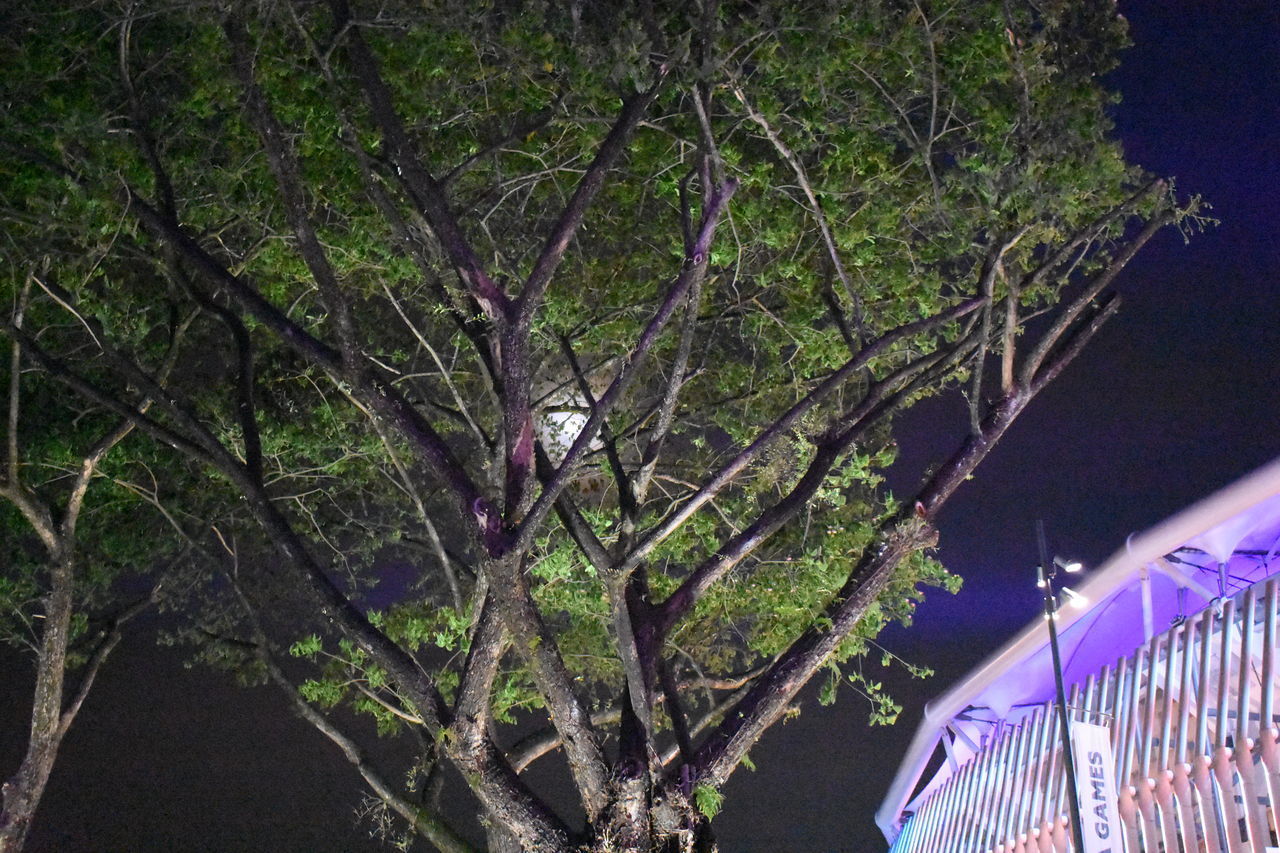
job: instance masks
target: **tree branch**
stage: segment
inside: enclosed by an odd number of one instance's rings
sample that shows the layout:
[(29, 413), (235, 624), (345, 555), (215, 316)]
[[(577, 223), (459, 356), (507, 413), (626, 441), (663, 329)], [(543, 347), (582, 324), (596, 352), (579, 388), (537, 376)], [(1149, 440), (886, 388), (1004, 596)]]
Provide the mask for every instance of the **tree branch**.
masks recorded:
[(1121, 218), (1129, 216), (1148, 196), (1165, 191), (1168, 187), (1164, 180), (1156, 178), (1151, 180), (1128, 198), (1097, 219), (1082, 227), (1036, 268), (1023, 278), (1020, 289), (1024, 291), (1041, 283), (1077, 251), (1080, 247), (1084, 246)]
[(736, 708), (699, 749), (693, 769), (695, 778), (700, 782), (714, 786), (721, 785), (767, 728), (775, 723), (790, 706), (798, 692), (851, 632), (893, 578), (893, 570), (910, 554), (936, 542), (936, 532), (928, 525), (912, 517), (895, 523), (869, 548), (837, 596), (824, 612), (824, 617), (804, 632), (751, 688)]
[(641, 456), (640, 464), (632, 483), (633, 496), (631, 518), (624, 517), (623, 540), (619, 550), (623, 552), (630, 548), (631, 540), (638, 518), (639, 508), (643, 505), (664, 444), (673, 424), (679, 394), (686, 379), (687, 366), (690, 358), (699, 309), (701, 305), (702, 282), (699, 278), (691, 288), (685, 308), (685, 317), (675, 355), (657, 412), (656, 422)]
[[(9, 371), (9, 385), (7, 399), (7, 433), (4, 448), (3, 470), (4, 478), (1, 484), (17, 489), (20, 485), (20, 459), (18, 433), (20, 418), (21, 345), (17, 337), (11, 339)], [(13, 313), (8, 325), (15, 329), (21, 329), (29, 300), (33, 278), (29, 275), (25, 280), (19, 293)]]
[(454, 712), (453, 729), (456, 733), (459, 748), (469, 755), (483, 755), (491, 720), (492, 689), (501, 659), (505, 651), (507, 634), (491, 592), (485, 598), (478, 617), (458, 689)]
[[(642, 757), (654, 736), (654, 725), (652, 715), (652, 692), (648, 661), (642, 651), (639, 630), (647, 629), (643, 613), (634, 614), (641, 616), (641, 624), (637, 625), (632, 613), (631, 598), (628, 594), (631, 578), (627, 577), (607, 579), (606, 592), (609, 598), (611, 620), (626, 684), (625, 692), (632, 718), (639, 730), (634, 738), (636, 743), (628, 745), (623, 737), (622, 751), (626, 752), (628, 746), (635, 747), (634, 752)], [(627, 716), (624, 711), (623, 719), (625, 732)], [(641, 604), (636, 596), (636, 604)]]
[(563, 741), (572, 774), (589, 821), (600, 815), (607, 804), (608, 788), (607, 762), (599, 735), (591, 724), (588, 712), (574, 689), (574, 681), (563, 661), (554, 635), (547, 626), (532, 595), (521, 552), (512, 550), (502, 557), (489, 561), (487, 571), (491, 587), (497, 597), (503, 622), (513, 635), (515, 649), (525, 660), (553, 722)]
[(807, 200), (811, 212), (818, 226), (828, 258), (852, 305), (854, 325), (857, 333), (857, 341), (859, 345), (867, 338), (862, 302), (845, 268), (824, 212), (801, 161), (769, 123), (766, 118), (753, 107), (739, 85), (734, 82), (733, 93), (746, 110), (749, 118), (760, 127), (769, 142), (792, 170)]
[(710, 245), (720, 218), (737, 185), (731, 182), (719, 188), (707, 206), (693, 251), (687, 255), (682, 270), (660, 306), (641, 334), (619, 373), (606, 391), (601, 396), (595, 409), (566, 454), (550, 483), (545, 486), (519, 528), (514, 547), (526, 547), (562, 489), (568, 484), (578, 463), (599, 430), (605, 418), (633, 382), (659, 336), (695, 282), (705, 276), (709, 260)]
[(161, 584), (157, 584), (148, 596), (136, 602), (109, 620), (104, 636), (94, 649), (87, 663), (74, 697), (63, 710), (60, 718), (58, 735), (59, 739), (63, 737), (73, 722), (89, 693), (100, 669), (123, 636), (122, 629), (125, 624), (155, 603)]
[(787, 434), (803, 417), (876, 357), (887, 353), (894, 344), (964, 317), (983, 305), (985, 299), (977, 297), (965, 301), (936, 315), (895, 328), (863, 348), (761, 432), (759, 436), (737, 454), (679, 507), (642, 536), (639, 542), (626, 556), (619, 567), (619, 571), (629, 571), (645, 559), (650, 552), (675, 531), (695, 512), (716, 496), (778, 439)]
[(869, 388), (862, 400), (838, 422), (839, 432), (829, 432), (818, 440), (816, 453), (803, 475), (785, 496), (762, 511), (747, 527), (724, 543), (695, 569), (667, 599), (657, 606), (660, 629), (664, 634), (700, 600), (708, 589), (800, 513), (818, 491), (837, 462), (866, 429), (897, 407), (904, 395), (924, 383), (921, 377), (932, 378), (931, 369), (946, 365), (965, 352), (966, 348), (962, 346), (955, 349), (927, 355), (905, 366)]
[(657, 663), (658, 676), (663, 692), (667, 714), (670, 719), (680, 753), (685, 763), (691, 763), (695, 759), (695, 755), (687, 718), (680, 701), (678, 687), (665, 659), (660, 658)]
[[(380, 173), (369, 154), (362, 146), (354, 124), (338, 98), (333, 98), (342, 141), (355, 160), (366, 194), (391, 228), (395, 248), (404, 252), (415, 264), (454, 324), (471, 342), (491, 384), (495, 379), (492, 345), (483, 323), (475, 319), (476, 310), (465, 309), (440, 282), (436, 274), (435, 261), (412, 231), (401, 212), (389, 196), (379, 178)], [(322, 51), (298, 16), (294, 5), (287, 6), (297, 32), (307, 46), (318, 66), (325, 81), (336, 92), (338, 85), (330, 60), (330, 51)], [(335, 39), (335, 45), (344, 33), (340, 30)], [(431, 226), (423, 221), (423, 229), (429, 231)], [(410, 327), (417, 337), (417, 328)]]
[(390, 90), (382, 76), (377, 58), (364, 40), (359, 23), (352, 19), (346, 0), (331, 0), (330, 5), (337, 30), (345, 34), (348, 55), (375, 124), (383, 138), (385, 149), (410, 194), (431, 226), (464, 287), (489, 319), (496, 323), (505, 322), (509, 315), (510, 299), (487, 274), (448, 205), (443, 189), (424, 167), (406, 130), (395, 109)]
[(67, 386), (78, 395), (107, 409), (127, 419), (153, 438), (177, 450), (190, 458), (216, 466), (214, 458), (202, 444), (175, 431), (139, 412), (136, 408), (84, 379), (73, 371), (61, 360), (47, 353), (34, 339), (21, 330), (10, 326), (10, 333), (22, 339), (27, 356), (33, 360), (56, 380)]
[(667, 72), (662, 68), (657, 80), (646, 89), (625, 99), (620, 112), (553, 228), (516, 301), (517, 324), (527, 329), (540, 305), (544, 294), (569, 245), (580, 226), (588, 208), (602, 187), (605, 176), (626, 149), (631, 134), (659, 92)]
[(296, 156), (288, 142), (285, 131), (256, 80), (255, 63), (250, 51), (249, 34), (243, 22), (234, 12), (223, 21), (223, 28), (231, 48), (232, 64), (244, 93), (245, 106), (250, 122), (262, 143), (300, 253), (336, 321), (337, 333), (344, 359), (350, 368), (357, 368), (361, 355), (353, 321), (335, 273), (317, 236), (307, 211), (307, 199)]
[(337, 381), (353, 383), (353, 392), (361, 402), (396, 426), (448, 486), (459, 504), (462, 517), (475, 522), (474, 534), (489, 547), (500, 547), (498, 532), (490, 520), (497, 520), (497, 515), (454, 456), (452, 451), (433, 427), (396, 388), (362, 370), (354, 375), (347, 371), (338, 352), (297, 325), (246, 281), (228, 270), (181, 230), (177, 223), (167, 219), (130, 189), (129, 196), (132, 206), (146, 225), (169, 243), (204, 276), (226, 289), (243, 308), (307, 361), (322, 369)]
[(970, 436), (922, 487), (911, 515), (906, 511), (887, 525), (825, 611), (825, 618), (801, 635), (758, 682), (738, 710), (699, 751), (695, 769), (699, 778), (713, 785), (721, 785), (766, 728), (778, 719), (796, 694), (855, 627), (890, 582), (895, 569), (910, 553), (936, 543), (936, 532), (926, 520), (934, 516), (959, 485), (968, 478), (1032, 398), (1076, 356), (1105, 320), (1114, 313), (1117, 303), (1115, 299), (1093, 310), (1046, 367), (1046, 371), (1031, 388), (1015, 387), (986, 415), (979, 434)]
[(233, 576), (224, 572), (249, 622), (255, 638), (253, 650), (272, 683), (288, 696), (295, 712), (336, 745), (365, 781), (374, 794), (410, 824), (416, 832), (444, 853), (481, 853), (468, 843), (439, 815), (425, 806), (411, 803), (396, 791), (367, 759), (358, 745), (304, 699), (283, 671), (270, 651), (271, 645), (257, 614)]
[[(562, 743), (559, 733), (553, 726), (536, 731), (513, 744), (507, 752), (507, 759), (517, 773), (523, 772), (533, 762), (560, 747)], [(589, 717), (593, 726), (598, 728), (617, 723), (621, 717), (621, 706), (617, 706), (592, 713)]]
[[(618, 452), (616, 438), (609, 428), (607, 421), (602, 419), (599, 432), (604, 451), (618, 489), (619, 510), (624, 519), (635, 511), (635, 498), (632, 483)], [(569, 339), (566, 335), (558, 336), (561, 350), (575, 379), (579, 392), (586, 404), (589, 413), (594, 413), (597, 404), (588, 379), (581, 367)]]
[(1175, 220), (1176, 210), (1166, 208), (1161, 210), (1148, 221), (1140, 233), (1131, 240), (1095, 279), (1086, 286), (1083, 292), (1073, 299), (1044, 334), (1038, 344), (1028, 355), (1019, 372), (1019, 383), (1025, 386), (1030, 385), (1050, 352), (1090, 303), (1109, 286), (1143, 246), (1162, 228)]

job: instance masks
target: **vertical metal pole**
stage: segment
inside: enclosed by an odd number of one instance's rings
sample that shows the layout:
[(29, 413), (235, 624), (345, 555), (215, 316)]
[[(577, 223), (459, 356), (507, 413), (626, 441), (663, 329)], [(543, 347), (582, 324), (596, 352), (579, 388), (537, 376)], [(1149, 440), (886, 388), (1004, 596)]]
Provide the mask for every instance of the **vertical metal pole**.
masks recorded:
[(1080, 821), (1079, 797), (1076, 782), (1074, 759), (1072, 750), (1067, 705), (1055, 619), (1056, 605), (1053, 589), (1053, 567), (1049, 564), (1043, 521), (1037, 520), (1037, 534), (1040, 558), (1040, 576), (1043, 580), (1043, 609), (1048, 626), (1059, 713), (1059, 719), (1069, 805), (1069, 823), (1071, 830), (1074, 850), (1078, 853), (1083, 853), (1084, 847)]

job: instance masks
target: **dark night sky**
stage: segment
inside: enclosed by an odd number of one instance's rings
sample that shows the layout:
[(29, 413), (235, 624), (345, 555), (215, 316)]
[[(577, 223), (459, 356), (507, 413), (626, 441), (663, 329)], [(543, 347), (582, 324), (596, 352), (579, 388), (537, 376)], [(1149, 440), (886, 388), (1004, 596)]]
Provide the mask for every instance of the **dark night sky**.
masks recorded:
[[(913, 630), (891, 629), (881, 640), (898, 654), (939, 671), (924, 685), (886, 678), (906, 708), (894, 728), (867, 730), (865, 706), (849, 694), (834, 709), (810, 705), (799, 719), (769, 733), (752, 755), (760, 770), (735, 775), (718, 828), (725, 852), (858, 853), (885, 849), (872, 819), (927, 699), (939, 693), (1035, 615), (1033, 521), (1046, 520), (1053, 549), (1097, 564), (1125, 539), (1280, 454), (1280, 9), (1270, 0), (1121, 0), (1135, 43), (1112, 81), (1126, 95), (1115, 116), (1130, 159), (1209, 199), (1223, 224), (1187, 244), (1168, 232), (1139, 256), (1122, 278), (1125, 307), (1078, 362), (1027, 411), (940, 518), (942, 560), (967, 579), (958, 597), (937, 593), (921, 608)], [(116, 653), (66, 741), (33, 834), (31, 849), (70, 851), (346, 851), (379, 849), (351, 817), (362, 791), (358, 778), (319, 735), (283, 712), (271, 691), (238, 689), (182, 667), (180, 655), (135, 637)], [(0, 667), (0, 774), (16, 766), (27, 709), (20, 705), (30, 673), (5, 652)], [(942, 422), (961, 434), (964, 413), (938, 404), (911, 413), (894, 484), (905, 494), (923, 460), (922, 438)]]

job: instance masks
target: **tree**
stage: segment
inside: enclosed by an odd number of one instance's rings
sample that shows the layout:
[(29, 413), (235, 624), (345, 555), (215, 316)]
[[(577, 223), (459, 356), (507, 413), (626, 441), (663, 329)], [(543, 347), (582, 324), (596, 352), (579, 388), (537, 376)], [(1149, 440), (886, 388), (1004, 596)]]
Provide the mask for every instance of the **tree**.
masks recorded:
[[(145, 570), (165, 553), (159, 541), (140, 549), (135, 538), (142, 530), (133, 516), (138, 506), (125, 489), (95, 485), (95, 480), (113, 476), (108, 463), (133, 431), (133, 422), (116, 417), (103, 423), (100, 413), (69, 407), (40, 375), (22, 372), (22, 343), (12, 339), (7, 367), (4, 447), (0, 454), (0, 500), (4, 501), (0, 525), (6, 532), (0, 556), (6, 571), (0, 578), (0, 639), (31, 654), (35, 669), (28, 746), (21, 763), (0, 787), (0, 851), (21, 850), (63, 739), (82, 707), (104, 663), (121, 640), (123, 626), (154, 601), (159, 586), (123, 605), (110, 588), (123, 572)], [(68, 294), (33, 270), (16, 294), (9, 325), (19, 330), (36, 310), (30, 293), (37, 283), (56, 303)], [(76, 677), (68, 690), (68, 675)]]
[[(639, 3), (613, 11), (573, 2), (356, 6), (333, 2), (24, 11), (5, 88), (9, 215), (36, 224), (16, 257), (35, 264), (51, 232), (71, 246), (110, 233), (112, 265), (73, 293), (94, 341), (78, 350), (12, 322), (6, 331), (29, 364), (171, 450), (174, 483), (196, 467), (220, 479), (199, 496), (169, 488), (165, 516), (213, 565), (195, 627), (213, 656), (289, 687), (302, 665), (316, 662), (293, 702), (348, 753), (379, 797), (442, 850), (472, 847), (426, 799), (387, 784), (322, 710), (346, 700), (404, 739), (430, 781), (437, 761), (461, 771), (496, 850), (709, 850), (723, 783), (817, 674), (871, 693), (880, 719), (893, 713), (853, 666), (889, 619), (909, 620), (920, 585), (953, 583), (929, 556), (935, 515), (1035, 395), (1067, 366), (1120, 304), (1112, 286), (1126, 263), (1164, 225), (1196, 223), (1197, 205), (1124, 163), (1104, 111), (1109, 97), (1098, 81), (1124, 40), (1112, 2), (994, 3)], [(963, 392), (972, 416), (967, 436), (938, 435), (937, 462), (914, 497), (897, 500), (879, 482), (894, 455), (893, 418), (919, 398)], [(568, 821), (520, 772), (554, 749), (566, 759), (582, 816)], [(157, 379), (153, 324), (193, 315), (168, 386)], [(515, 743), (512, 726), (541, 719), (548, 729)], [(391, 584), (388, 566), (413, 566), (413, 583)]]

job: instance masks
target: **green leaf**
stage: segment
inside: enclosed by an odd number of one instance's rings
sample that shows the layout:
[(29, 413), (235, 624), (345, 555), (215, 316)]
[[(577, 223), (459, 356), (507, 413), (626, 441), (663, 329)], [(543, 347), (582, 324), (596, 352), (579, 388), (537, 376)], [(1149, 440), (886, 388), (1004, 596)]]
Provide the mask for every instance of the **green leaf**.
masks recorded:
[(713, 819), (721, 810), (724, 798), (722, 793), (712, 786), (705, 783), (700, 783), (693, 788), (693, 794), (695, 805), (699, 812), (709, 819)]

